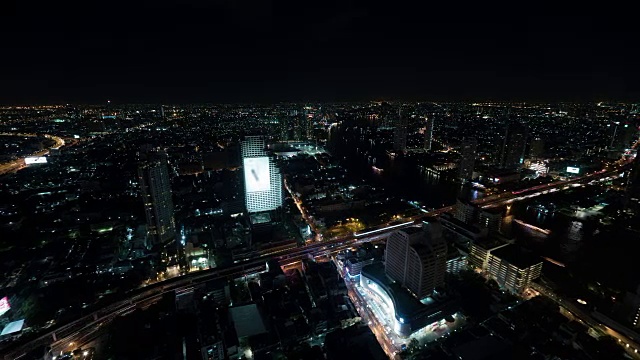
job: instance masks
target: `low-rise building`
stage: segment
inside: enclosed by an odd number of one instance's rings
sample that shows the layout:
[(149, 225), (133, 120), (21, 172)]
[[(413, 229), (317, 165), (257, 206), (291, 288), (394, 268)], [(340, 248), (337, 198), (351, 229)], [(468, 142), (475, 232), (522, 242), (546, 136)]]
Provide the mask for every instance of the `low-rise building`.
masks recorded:
[(473, 267), (482, 272), (486, 272), (488, 269), (489, 260), (491, 252), (509, 244), (495, 238), (489, 238), (481, 241), (474, 242), (470, 244), (469, 250), (468, 261), (469, 265)]
[(496, 281), (501, 286), (513, 293), (518, 294), (522, 293), (529, 285), (532, 281), (540, 276), (543, 262), (541, 258), (524, 249), (513, 244), (509, 244), (498, 249), (491, 251), (488, 266), (489, 276)]

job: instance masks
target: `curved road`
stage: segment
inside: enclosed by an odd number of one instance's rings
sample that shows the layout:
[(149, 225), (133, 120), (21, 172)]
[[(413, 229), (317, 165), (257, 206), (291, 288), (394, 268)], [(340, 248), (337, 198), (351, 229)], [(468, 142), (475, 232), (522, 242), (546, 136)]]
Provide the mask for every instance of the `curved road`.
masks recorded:
[(39, 134), (17, 133), (0, 133), (0, 136), (17, 136), (32, 137), (41, 136), (41, 135), (54, 140), (55, 144), (48, 149), (44, 149), (22, 157), (18, 159), (0, 164), (0, 175), (7, 173), (12, 172), (18, 171), (26, 167), (25, 160), (26, 157), (38, 157), (48, 155), (51, 149), (58, 149), (66, 144), (63, 138), (57, 136), (46, 134)]

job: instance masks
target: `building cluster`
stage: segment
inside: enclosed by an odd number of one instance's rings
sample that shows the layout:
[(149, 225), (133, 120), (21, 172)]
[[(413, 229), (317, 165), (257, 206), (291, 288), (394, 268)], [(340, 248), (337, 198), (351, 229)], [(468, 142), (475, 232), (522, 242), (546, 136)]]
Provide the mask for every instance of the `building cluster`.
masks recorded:
[[(366, 352), (367, 359), (416, 353), (414, 339), (422, 346), (436, 342), (446, 355), (470, 360), (526, 348), (551, 359), (556, 353), (548, 344), (572, 345), (571, 356), (600, 351), (601, 345), (577, 321), (566, 321), (541, 301), (520, 301), (553, 289), (561, 291), (563, 280), (537, 281), (551, 265), (568, 272), (585, 266), (581, 256), (610, 233), (612, 239), (632, 239), (640, 209), (640, 163), (637, 153), (640, 119), (636, 108), (626, 104), (422, 103), (371, 102), (348, 104), (206, 105), (133, 105), (0, 107), (0, 135), (5, 142), (0, 151), (0, 251), (0, 299), (6, 297), (12, 308), (0, 316), (0, 327), (24, 319), (34, 333), (67, 323), (137, 289), (197, 271), (238, 268), (237, 274), (169, 295), (131, 320), (150, 352), (139, 353), (113, 338), (113, 358), (156, 356), (166, 351), (179, 353), (183, 345), (204, 359), (289, 357), (337, 357)], [(640, 327), (638, 281), (615, 293), (599, 282), (592, 294), (600, 309), (588, 308), (592, 317), (612, 328), (632, 334)], [(469, 299), (487, 290), (492, 313), (479, 316), (470, 310)], [(540, 195), (541, 200), (529, 200), (534, 190), (559, 181), (573, 183)], [(307, 246), (316, 250), (290, 260), (288, 255)], [(520, 343), (542, 337), (544, 346), (523, 347)], [(0, 337), (0, 350), (20, 337)], [(566, 233), (544, 226), (568, 222)], [(244, 265), (270, 256), (275, 260), (253, 267)], [(470, 273), (482, 285), (468, 292)], [(580, 181), (584, 175), (607, 173), (594, 181)], [(149, 344), (152, 337), (168, 340), (164, 345)], [(152, 324), (162, 330), (137, 327), (136, 323)], [(128, 319), (113, 325), (125, 331)], [(523, 220), (536, 216), (535, 226)], [(533, 322), (527, 311), (540, 315)], [(550, 259), (546, 251), (563, 258)], [(435, 209), (439, 216), (425, 216)]]

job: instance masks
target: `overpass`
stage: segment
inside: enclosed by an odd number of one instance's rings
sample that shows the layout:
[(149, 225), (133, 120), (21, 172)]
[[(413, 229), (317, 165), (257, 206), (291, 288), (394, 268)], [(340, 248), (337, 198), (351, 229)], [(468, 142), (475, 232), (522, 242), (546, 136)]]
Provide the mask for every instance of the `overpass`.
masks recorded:
[[(227, 267), (200, 271), (152, 284), (128, 293), (127, 298), (115, 302), (69, 323), (61, 325), (23, 343), (15, 343), (1, 350), (6, 354), (3, 359), (19, 359), (40, 346), (50, 346), (57, 352), (71, 347), (75, 348), (82, 343), (83, 339), (88, 339), (101, 331), (115, 318), (133, 311), (137, 308), (143, 308), (158, 301), (167, 293), (190, 291), (194, 286), (218, 279), (231, 279), (265, 270), (267, 259), (276, 258), (282, 266), (297, 262), (307, 257), (338, 252), (360, 243), (380, 241), (394, 231), (420, 223), (424, 218), (435, 216), (452, 210), (454, 206), (448, 206), (408, 218), (397, 224), (387, 224), (382, 227), (300, 247), (272, 251), (268, 249), (258, 252), (257, 258), (245, 260)], [(474, 203), (484, 208), (498, 206), (531, 197), (571, 188), (571, 184), (589, 184), (617, 176), (628, 167), (628, 163), (611, 170), (600, 171), (564, 181), (555, 182), (517, 191), (507, 192), (476, 200)]]

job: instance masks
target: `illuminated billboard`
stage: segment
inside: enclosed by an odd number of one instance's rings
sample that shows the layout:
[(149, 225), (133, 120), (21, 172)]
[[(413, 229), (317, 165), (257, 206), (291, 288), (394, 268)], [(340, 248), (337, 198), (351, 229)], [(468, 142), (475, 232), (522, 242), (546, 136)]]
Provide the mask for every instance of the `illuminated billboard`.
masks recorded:
[(248, 193), (262, 191), (266, 191), (270, 189), (270, 182), (269, 157), (257, 157), (253, 158), (243, 158), (245, 184), (246, 192)]
[(567, 173), (575, 174), (579, 174), (580, 169), (576, 167), (567, 167), (566, 170)]
[(21, 331), (24, 325), (24, 319), (19, 320), (11, 322), (6, 325), (0, 334), (0, 336), (2, 336), (14, 333)]
[(25, 157), (25, 164), (29, 165), (32, 164), (42, 164), (47, 163), (47, 161), (46, 157)]
[(8, 297), (4, 297), (0, 299), (0, 315), (2, 315), (8, 311), (11, 308), (8, 299)]

